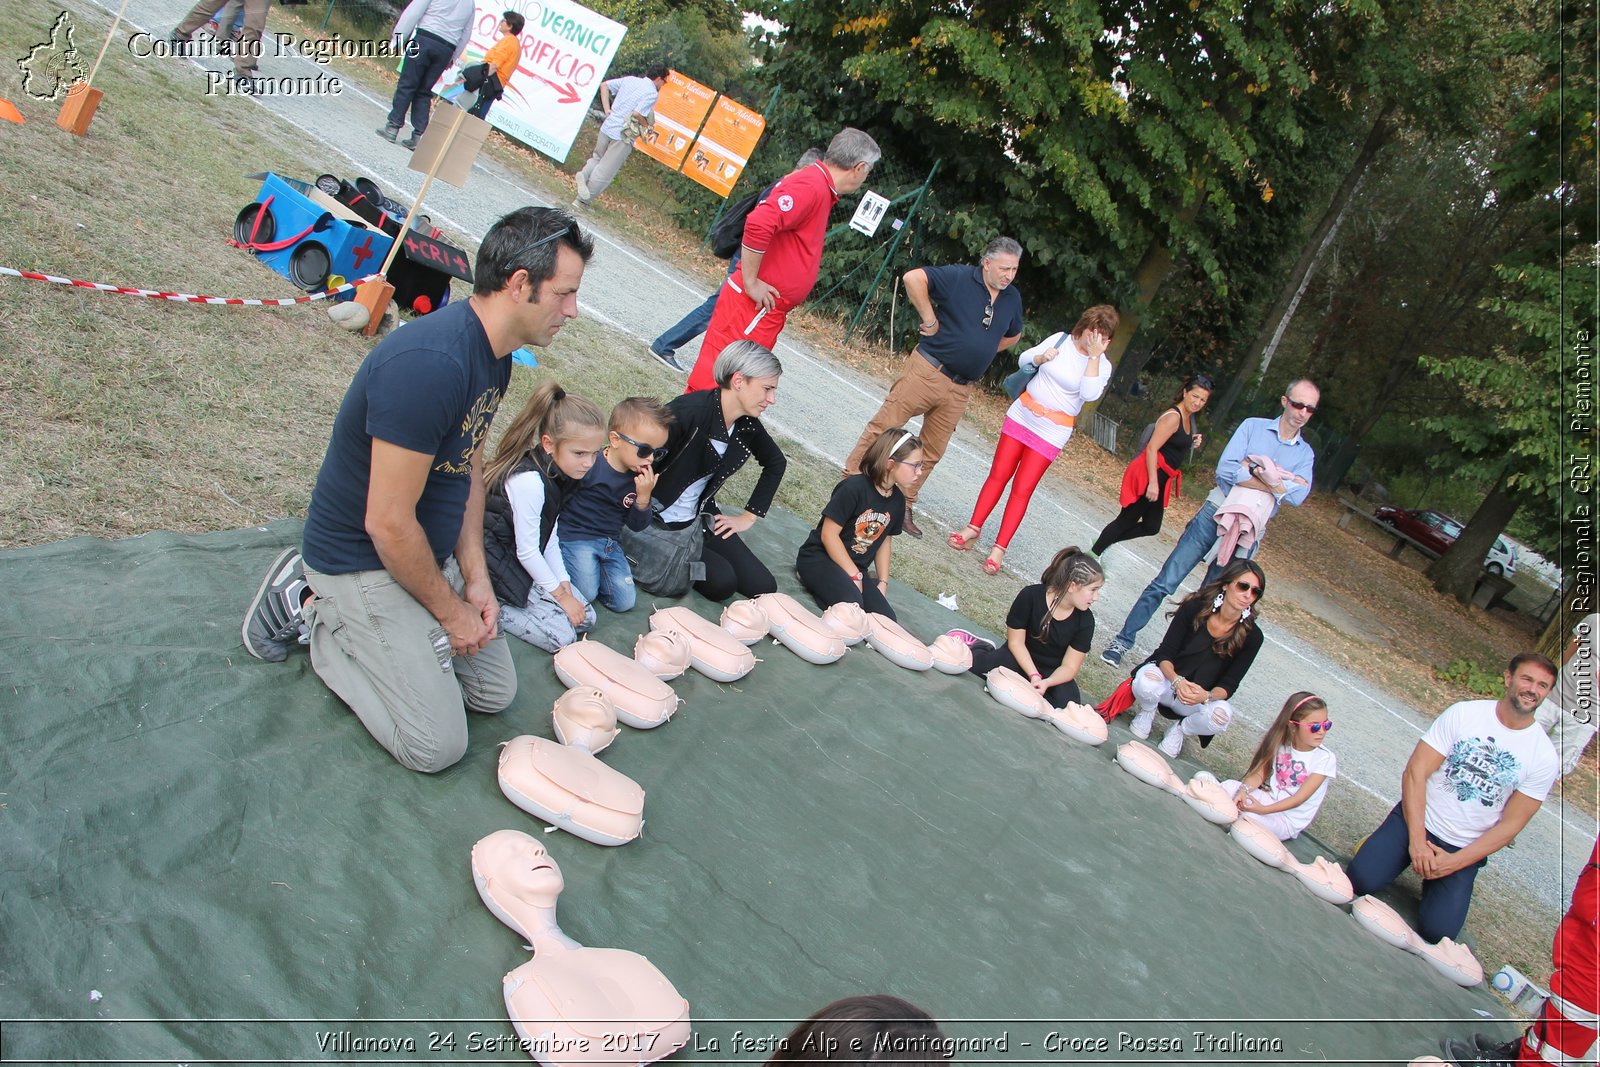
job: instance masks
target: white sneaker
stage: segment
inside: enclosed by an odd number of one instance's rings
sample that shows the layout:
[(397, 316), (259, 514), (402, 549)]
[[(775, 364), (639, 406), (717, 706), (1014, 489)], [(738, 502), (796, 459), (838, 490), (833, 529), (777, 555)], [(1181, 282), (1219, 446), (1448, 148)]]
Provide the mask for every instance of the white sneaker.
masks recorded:
[(1181, 753), (1184, 743), (1183, 724), (1181, 719), (1171, 724), (1158, 747), (1163, 754), (1170, 758), (1177, 758)]
[(1153, 706), (1148, 710), (1142, 710), (1137, 712), (1130, 725), (1130, 730), (1134, 737), (1142, 740), (1149, 738), (1157, 711)]

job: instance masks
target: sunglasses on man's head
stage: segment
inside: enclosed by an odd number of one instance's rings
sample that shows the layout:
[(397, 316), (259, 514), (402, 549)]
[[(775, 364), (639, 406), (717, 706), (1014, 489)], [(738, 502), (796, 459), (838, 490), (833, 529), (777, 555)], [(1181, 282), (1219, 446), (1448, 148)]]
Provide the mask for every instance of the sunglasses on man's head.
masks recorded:
[(1317, 410), (1317, 405), (1301, 402), (1285, 397), (1284, 400), (1288, 403), (1290, 407), (1298, 411), (1302, 411), (1310, 415), (1314, 414)]
[[(534, 250), (570, 234), (576, 242), (578, 234), (576, 221), (568, 221), (561, 228), (550, 234), (535, 240), (522, 248), (511, 261), (522, 263)], [(525, 265), (514, 269), (528, 269)]]
[(612, 431), (618, 438), (627, 443), (634, 446), (640, 459), (649, 458), (656, 462), (660, 461), (667, 453), (667, 449), (663, 447), (657, 447), (637, 441), (618, 431)]
[(1313, 735), (1332, 731), (1333, 725), (1333, 721), (1330, 719), (1319, 722), (1296, 721), (1296, 725), (1306, 728)]
[(1240, 579), (1233, 583), (1234, 588), (1243, 593), (1248, 593), (1254, 598), (1258, 598), (1261, 594), (1261, 587), (1245, 579)]

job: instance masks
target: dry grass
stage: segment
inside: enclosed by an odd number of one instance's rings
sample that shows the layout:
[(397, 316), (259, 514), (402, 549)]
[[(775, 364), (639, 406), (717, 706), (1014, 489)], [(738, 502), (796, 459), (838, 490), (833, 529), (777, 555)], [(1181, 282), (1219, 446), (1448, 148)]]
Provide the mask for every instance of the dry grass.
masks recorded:
[[(119, 537), (154, 529), (218, 531), (303, 513), (333, 416), (352, 371), (371, 343), (335, 328), (318, 305), (278, 310), (188, 306), (88, 293), (6, 278), (0, 309), (0, 416), (9, 428), (0, 463), (0, 547), (85, 535)], [(258, 109), (193, 95), (191, 69), (155, 61), (107, 66), (98, 82), (108, 95), (89, 138), (74, 139), (53, 126), (54, 106), (18, 99), (29, 123), (5, 128), (0, 173), (0, 264), (147, 287), (200, 288), (223, 295), (290, 296), (298, 291), (225, 242), (237, 210), (256, 195), (245, 169), (314, 174), (322, 167)], [(1262, 561), (1275, 578), (1269, 608), (1273, 623), (1313, 643), (1333, 661), (1382, 682), (1419, 708), (1437, 710), (1469, 694), (1438, 680), (1434, 670), (1459, 657), (1491, 665), (1532, 642), (1532, 626), (1521, 616), (1464, 609), (1432, 592), (1414, 565), (1385, 559), (1371, 532), (1337, 530), (1338, 506), (1319, 497), (1278, 517)], [(545, 367), (604, 405), (640, 390), (644, 372), (663, 396), (677, 391), (681, 380), (632, 356), (638, 346), (584, 319), (564, 330)], [(685, 263), (703, 265), (708, 286), (715, 281), (716, 262), (696, 253), (699, 237), (669, 225), (670, 192), (649, 167), (630, 167), (595, 211), (609, 228)], [(896, 546), (896, 578), (929, 594), (954, 593), (972, 619), (1000, 620), (1020, 583), (989, 579), (933, 539)], [(1552, 912), (1480, 899), (1471, 926), (1485, 961), (1509, 960), (1536, 978), (1547, 974)], [(1083, 437), (1047, 475), (1080, 492), (1114, 495), (1124, 465)], [(900, 358), (868, 345), (840, 345), (841, 323), (803, 313), (788, 328), (832, 357), (887, 377)], [(1316, 829), (1331, 846), (1347, 852), (1377, 820), (1372, 800), (1341, 782)], [(801, 514), (819, 513), (837, 474), (793, 442), (780, 502)], [(593, 135), (591, 125), (566, 168), (492, 137), (491, 152), (526, 182), (559, 198)], [(56, 8), (29, 3), (0, 10), (0, 36), (15, 54), (43, 36)], [(1226, 736), (1205, 755), (1218, 774), (1237, 773), (1248, 757), (1249, 738)], [(83, 42), (96, 39), (109, 21), (100, 9), (69, 0)], [(991, 436), (999, 427), (1004, 399), (984, 396), (968, 416)], [(1103, 694), (1119, 679), (1093, 658), (1084, 671), (1087, 691)], [(1566, 787), (1594, 809), (1593, 755)], [(345, 63), (365, 82), (381, 88), (392, 77), (374, 63)], [(521, 405), (537, 376), (519, 367), (507, 405)], [(1198, 502), (1176, 503), (1167, 530), (1181, 529)]]

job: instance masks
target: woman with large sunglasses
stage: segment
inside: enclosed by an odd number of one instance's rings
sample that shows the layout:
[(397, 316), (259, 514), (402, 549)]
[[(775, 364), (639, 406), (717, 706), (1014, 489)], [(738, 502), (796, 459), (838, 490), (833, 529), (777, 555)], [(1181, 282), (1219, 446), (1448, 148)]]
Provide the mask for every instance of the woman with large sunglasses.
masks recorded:
[(1216, 580), (1185, 599), (1170, 616), (1172, 620), (1159, 646), (1131, 677), (1131, 696), (1137, 713), (1130, 726), (1135, 737), (1148, 738), (1159, 709), (1175, 719), (1158, 745), (1167, 757), (1177, 758), (1188, 735), (1201, 738), (1202, 745), (1229, 727), (1234, 713), (1229, 700), (1250, 668), (1264, 639), (1258, 623), (1260, 604), (1265, 592), (1265, 576), (1257, 563), (1243, 559), (1227, 566)]
[(1159, 533), (1167, 506), (1181, 491), (1181, 469), (1193, 451), (1203, 444), (1203, 435), (1194, 432), (1195, 418), (1208, 401), (1214, 384), (1210, 376), (1192, 375), (1183, 382), (1171, 406), (1154, 423), (1146, 446), (1129, 464), (1122, 479), (1119, 502), (1122, 510), (1103, 529), (1091, 548), (1097, 557), (1113, 544)]
[(1113, 368), (1104, 355), (1119, 323), (1119, 314), (1111, 305), (1098, 305), (1085, 310), (1071, 332), (1054, 334), (1019, 357), (1021, 367), (1037, 367), (1037, 371), (1007, 412), (990, 472), (980, 491), (971, 519), (965, 530), (950, 534), (949, 546), (960, 551), (972, 549), (1008, 482), (1012, 485), (993, 547), (981, 566), (988, 575), (999, 574), (1008, 545), (1023, 518), (1037, 484), (1072, 436), (1076, 420), (1084, 405), (1102, 397)]
[[(655, 488), (653, 525), (676, 531), (700, 522), (704, 536), (698, 562), (703, 565), (703, 576), (694, 577), (694, 589), (710, 599), (723, 602), (737, 593), (752, 597), (778, 589), (772, 573), (740, 538), (770, 508), (786, 468), (786, 458), (761, 423), (760, 416), (774, 401), (783, 367), (770, 350), (750, 341), (736, 341), (722, 350), (711, 369), (717, 388), (680, 395), (666, 405), (673, 417), (664, 451), (656, 461), (659, 473)], [(722, 513), (714, 501), (717, 491), (753, 456), (762, 471), (743, 509), (733, 516)]]

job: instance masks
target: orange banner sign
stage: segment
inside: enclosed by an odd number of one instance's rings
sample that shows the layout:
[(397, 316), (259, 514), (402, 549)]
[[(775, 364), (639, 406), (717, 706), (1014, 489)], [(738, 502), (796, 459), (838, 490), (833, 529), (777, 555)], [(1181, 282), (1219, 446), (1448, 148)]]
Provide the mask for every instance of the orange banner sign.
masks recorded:
[(682, 169), (685, 174), (723, 197), (728, 197), (754, 150), (764, 129), (765, 121), (763, 116), (726, 97), (718, 97)]
[(691, 145), (717, 94), (714, 90), (671, 70), (667, 81), (661, 89), (654, 109), (655, 125), (635, 141), (636, 148), (674, 170), (680, 169), (689, 153)]

